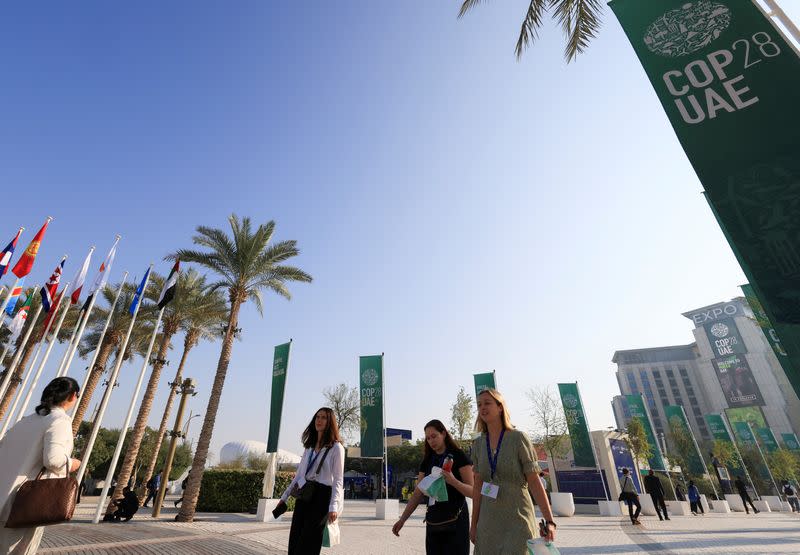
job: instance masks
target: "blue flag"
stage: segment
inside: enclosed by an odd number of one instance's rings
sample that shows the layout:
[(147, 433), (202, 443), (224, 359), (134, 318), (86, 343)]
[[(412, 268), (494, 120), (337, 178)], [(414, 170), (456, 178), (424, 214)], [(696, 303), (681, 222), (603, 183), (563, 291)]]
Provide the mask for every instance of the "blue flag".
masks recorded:
[(13, 316), (13, 312), (17, 302), (20, 297), (23, 293), (24, 278), (22, 278), (17, 285), (11, 292), (11, 297), (6, 307), (5, 311), (9, 316)]
[(145, 286), (147, 282), (149, 276), (150, 268), (148, 268), (140, 284), (137, 289), (130, 307), (129, 311), (131, 315), (133, 315), (140, 300), (143, 294)]

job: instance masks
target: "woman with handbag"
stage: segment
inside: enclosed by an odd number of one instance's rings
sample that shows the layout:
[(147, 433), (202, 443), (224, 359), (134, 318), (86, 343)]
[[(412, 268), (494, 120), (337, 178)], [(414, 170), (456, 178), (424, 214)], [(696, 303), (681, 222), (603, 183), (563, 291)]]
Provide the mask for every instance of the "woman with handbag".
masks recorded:
[(286, 501), (289, 495), (295, 496), (296, 502), (292, 518), (288, 548), (288, 555), (315, 555), (320, 553), (323, 539), (323, 533), (328, 523), (334, 524), (343, 508), (343, 497), (344, 449), (341, 442), (335, 415), (330, 408), (324, 407), (317, 411), (301, 437), (305, 450), (295, 476), (281, 498), (274, 514), (279, 514), (285, 511)]
[[(35, 412), (16, 423), (0, 441), (0, 554), (31, 555), (37, 552), (43, 532), (43, 526), (17, 527), (11, 528), (6, 525), (15, 526), (29, 514), (45, 516), (42, 507), (27, 507), (15, 500), (22, 484), (36, 479), (40, 474), (42, 478), (54, 478), (63, 477), (79, 468), (81, 461), (71, 458), (73, 446), (72, 421), (66, 412), (76, 404), (79, 384), (72, 378), (60, 377), (51, 381), (43, 391), (40, 404), (36, 407)], [(73, 499), (50, 499), (51, 503), (75, 503)], [(48, 507), (54, 510), (63, 509), (71, 518), (71, 510), (60, 507)], [(78, 484), (74, 484), (75, 496)], [(24, 499), (20, 493), (20, 500)]]
[[(619, 500), (627, 504), (630, 519), (633, 525), (640, 525), (641, 523), (638, 518), (641, 512), (641, 505), (639, 500), (639, 496), (634, 486), (633, 481), (627, 468), (623, 468), (622, 471), (623, 476), (621, 484), (621, 492)], [(632, 511), (634, 506), (636, 507), (636, 512)]]
[[(429, 503), (425, 518), (426, 526), (426, 538), (425, 542), (427, 555), (469, 555), (469, 515), (466, 498), (472, 496), (473, 481), (472, 462), (454, 440), (442, 422), (434, 418), (424, 426), (425, 438), (423, 459), (419, 469), (418, 482), (428, 476), (434, 467), (442, 468), (442, 475), (447, 485), (447, 501)], [(397, 536), (407, 520), (424, 498), (423, 492), (417, 487), (409, 500), (404, 512), (392, 528), (392, 532)]]

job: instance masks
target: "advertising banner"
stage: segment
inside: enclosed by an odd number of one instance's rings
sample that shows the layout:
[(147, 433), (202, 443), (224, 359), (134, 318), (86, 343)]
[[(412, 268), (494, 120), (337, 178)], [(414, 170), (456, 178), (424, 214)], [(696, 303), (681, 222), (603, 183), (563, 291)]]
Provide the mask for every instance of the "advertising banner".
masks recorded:
[(800, 391), (800, 278), (800, 216), (800, 204), (796, 203), (800, 169), (800, 125), (795, 125), (800, 115), (797, 98), (800, 87), (800, 58), (754, 1), (738, 0), (614, 0), (609, 3), (629, 39), (705, 191), (705, 195), (733, 251), (790, 357), (793, 366), (787, 373), (796, 391)]
[(768, 453), (776, 452), (779, 448), (776, 438), (770, 428), (762, 427), (755, 429), (755, 433), (760, 441), (762, 449)]
[[(679, 434), (691, 441), (691, 449), (688, 450), (686, 463), (690, 472), (697, 475), (702, 475), (708, 473), (703, 464), (701, 455), (698, 451), (698, 446), (686, 417), (685, 412), (682, 406), (668, 405), (664, 408), (670, 432), (677, 436)], [(675, 450), (678, 446), (673, 447)], [(685, 447), (689, 447), (688, 443)]]
[(755, 448), (757, 445), (755, 438), (748, 423), (744, 422), (732, 422), (731, 425), (739, 443), (743, 446), (750, 448)]
[(383, 359), (382, 355), (360, 357), (359, 375), (360, 379), (361, 435), (360, 451), (361, 457), (373, 457), (382, 458), (384, 453), (383, 395), (383, 370), (382, 365)]
[(726, 357), (712, 360), (717, 376), (729, 407), (733, 408), (764, 405), (763, 398), (750, 368), (743, 355), (731, 355)]
[(559, 383), (558, 386), (569, 432), (570, 440), (572, 446), (575, 466), (580, 467), (597, 467), (591, 440), (590, 434), (578, 388), (577, 383)]
[(662, 457), (660, 446), (655, 436), (650, 418), (641, 395), (625, 395), (629, 408), (630, 416), (638, 418), (642, 422), (647, 438), (652, 450), (652, 455), (648, 461), (650, 468), (654, 470), (666, 470), (665, 464)]
[(622, 472), (623, 468), (627, 468), (630, 472), (632, 476), (636, 490), (641, 493), (641, 487), (638, 474), (635, 467), (632, 455), (624, 440), (610, 438), (609, 445), (619, 481), (621, 483), (623, 474)]
[(704, 418), (711, 434), (714, 439), (723, 441), (732, 442), (732, 439), (728, 432), (723, 419), (721, 415), (715, 414), (706, 414)]
[(704, 324), (704, 328), (712, 350), (714, 358), (719, 358), (734, 354), (742, 354), (746, 353), (746, 348), (733, 318), (727, 318), (712, 323)]
[(286, 381), (291, 342), (274, 347), (274, 353), (272, 375), (270, 414), (270, 420), (267, 447), (267, 452), (272, 453), (277, 453)]
[(745, 422), (750, 424), (752, 428), (764, 427), (768, 427), (768, 424), (760, 407), (756, 406), (754, 407), (732, 408), (724, 409), (729, 423), (736, 422)]
[(800, 444), (797, 437), (794, 433), (783, 433), (781, 434), (784, 445), (788, 451), (800, 451)]
[(773, 351), (784, 370), (788, 374), (791, 369), (791, 363), (785, 350), (782, 345), (777, 333), (765, 312), (752, 287), (748, 284), (743, 284), (741, 288), (753, 313), (757, 323), (762, 330)]
[(475, 396), (477, 402), (477, 398), (482, 391), (486, 389), (496, 389), (495, 373), (493, 370), (492, 372), (475, 374), (474, 373)]

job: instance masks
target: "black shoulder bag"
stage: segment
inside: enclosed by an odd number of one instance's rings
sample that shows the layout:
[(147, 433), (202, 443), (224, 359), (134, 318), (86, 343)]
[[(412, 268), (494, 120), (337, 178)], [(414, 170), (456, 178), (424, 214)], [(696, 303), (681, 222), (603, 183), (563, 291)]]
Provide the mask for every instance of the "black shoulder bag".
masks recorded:
[[(307, 502), (311, 500), (319, 484), (314, 480), (307, 480), (303, 486), (297, 490), (294, 496), (297, 499)], [(317, 466), (314, 476), (317, 477), (322, 466), (331, 448), (326, 448), (324, 453), (323, 453), (320, 461)], [(308, 476), (308, 468), (306, 471), (306, 479)]]

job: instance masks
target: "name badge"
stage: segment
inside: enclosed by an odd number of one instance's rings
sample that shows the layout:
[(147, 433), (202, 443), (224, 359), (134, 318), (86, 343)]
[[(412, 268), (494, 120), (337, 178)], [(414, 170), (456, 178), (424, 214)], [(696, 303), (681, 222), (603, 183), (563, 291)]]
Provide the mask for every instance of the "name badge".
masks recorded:
[(484, 482), (481, 490), (481, 494), (492, 499), (496, 499), (499, 492), (499, 486), (495, 484), (488, 482)]

